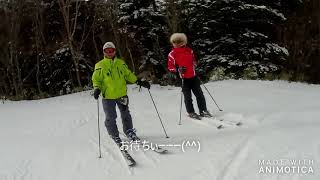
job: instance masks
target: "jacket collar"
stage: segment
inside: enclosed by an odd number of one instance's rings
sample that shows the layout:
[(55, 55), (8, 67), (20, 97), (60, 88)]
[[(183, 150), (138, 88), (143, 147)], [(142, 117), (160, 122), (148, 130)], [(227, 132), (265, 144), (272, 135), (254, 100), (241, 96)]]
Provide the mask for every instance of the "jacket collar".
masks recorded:
[(110, 58), (104, 57), (105, 60), (116, 60), (117, 59), (115, 55), (113, 58)]

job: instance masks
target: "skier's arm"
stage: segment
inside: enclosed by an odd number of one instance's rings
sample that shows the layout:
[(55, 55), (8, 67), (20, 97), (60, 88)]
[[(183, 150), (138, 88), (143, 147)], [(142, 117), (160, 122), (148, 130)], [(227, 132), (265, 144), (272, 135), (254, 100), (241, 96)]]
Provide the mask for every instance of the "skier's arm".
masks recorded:
[(94, 89), (100, 89), (101, 91), (102, 83), (102, 74), (101, 70), (102, 72), (101, 66), (100, 68), (97, 64), (95, 67), (95, 69), (92, 76), (92, 81)]
[(194, 67), (198, 66), (197, 65), (197, 61), (194, 54), (193, 50), (191, 50), (192, 58)]
[(173, 73), (175, 73), (177, 71), (176, 68), (175, 59), (173, 55), (173, 51), (171, 51), (168, 56), (168, 70)]
[(136, 75), (132, 72), (131, 71), (125, 63), (123, 61), (122, 68), (124, 72), (124, 76), (127, 82), (131, 83), (135, 83), (137, 80), (137, 79)]

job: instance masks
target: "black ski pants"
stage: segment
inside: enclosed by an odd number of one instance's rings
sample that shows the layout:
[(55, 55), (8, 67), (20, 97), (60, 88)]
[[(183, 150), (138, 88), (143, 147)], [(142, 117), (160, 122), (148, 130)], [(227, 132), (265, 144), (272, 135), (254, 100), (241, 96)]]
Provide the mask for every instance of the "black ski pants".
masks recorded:
[(190, 78), (186, 78), (182, 80), (183, 82), (182, 91), (184, 95), (184, 100), (187, 112), (189, 113), (193, 113), (195, 112), (192, 101), (192, 96), (191, 91), (192, 91), (196, 98), (199, 111), (200, 112), (207, 110), (206, 103), (206, 101), (202, 90), (200, 85), (202, 84), (197, 76), (196, 77)]

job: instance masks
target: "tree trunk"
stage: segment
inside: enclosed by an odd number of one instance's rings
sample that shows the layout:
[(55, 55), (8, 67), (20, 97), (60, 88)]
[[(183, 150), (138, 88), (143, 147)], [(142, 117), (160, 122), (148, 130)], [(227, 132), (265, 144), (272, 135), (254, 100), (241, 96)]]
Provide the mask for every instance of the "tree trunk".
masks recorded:
[(36, 30), (35, 31), (35, 38), (36, 50), (37, 56), (36, 54), (37, 60), (36, 69), (36, 73), (37, 89), (40, 94), (42, 92), (41, 88), (40, 77), (40, 56), (44, 53), (43, 50), (44, 50), (43, 45), (45, 40), (44, 38), (43, 31), (44, 23), (42, 14), (43, 10), (42, 8), (41, 10), (41, 0), (37, 0), (35, 1), (36, 5), (36, 9), (34, 25)]
[(60, 0), (58, 1), (60, 8), (61, 12), (64, 19), (65, 24), (65, 28), (67, 36), (67, 42), (70, 49), (72, 55), (72, 59), (74, 66), (77, 80), (78, 86), (82, 87), (81, 82), (81, 80), (79, 70), (79, 60), (78, 53), (74, 45), (74, 35), (76, 29), (77, 23), (77, 19), (81, 2), (77, 1), (75, 2), (76, 4), (76, 13), (73, 22), (72, 20), (71, 13), (70, 15), (71, 0)]
[(179, 22), (179, 13), (177, 8), (177, 4), (176, 4), (175, 0), (168, 0), (168, 5), (167, 9), (168, 11), (167, 15), (167, 19), (170, 30), (171, 33), (175, 33), (180, 31), (179, 24), (180, 20)]

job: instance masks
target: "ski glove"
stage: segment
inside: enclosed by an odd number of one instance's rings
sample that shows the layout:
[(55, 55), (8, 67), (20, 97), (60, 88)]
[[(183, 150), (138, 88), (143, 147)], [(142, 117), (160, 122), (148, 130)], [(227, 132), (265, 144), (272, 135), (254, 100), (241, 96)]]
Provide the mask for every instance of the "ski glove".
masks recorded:
[(98, 100), (99, 96), (101, 92), (101, 90), (100, 89), (96, 89), (95, 88), (94, 93), (93, 95), (96, 100)]
[(145, 88), (150, 89), (151, 86), (149, 82), (147, 81), (137, 80), (136, 83), (138, 85), (141, 87), (141, 86)]
[(128, 96), (124, 96), (124, 97), (119, 98), (119, 102), (124, 105), (127, 106), (128, 106), (129, 102), (129, 100)]
[(186, 71), (186, 67), (184, 66), (180, 67), (179, 66), (178, 70), (180, 74), (184, 74)]
[(177, 75), (178, 74), (174, 73), (169, 72), (167, 75), (168, 79), (172, 80), (176, 80), (177, 79)]

